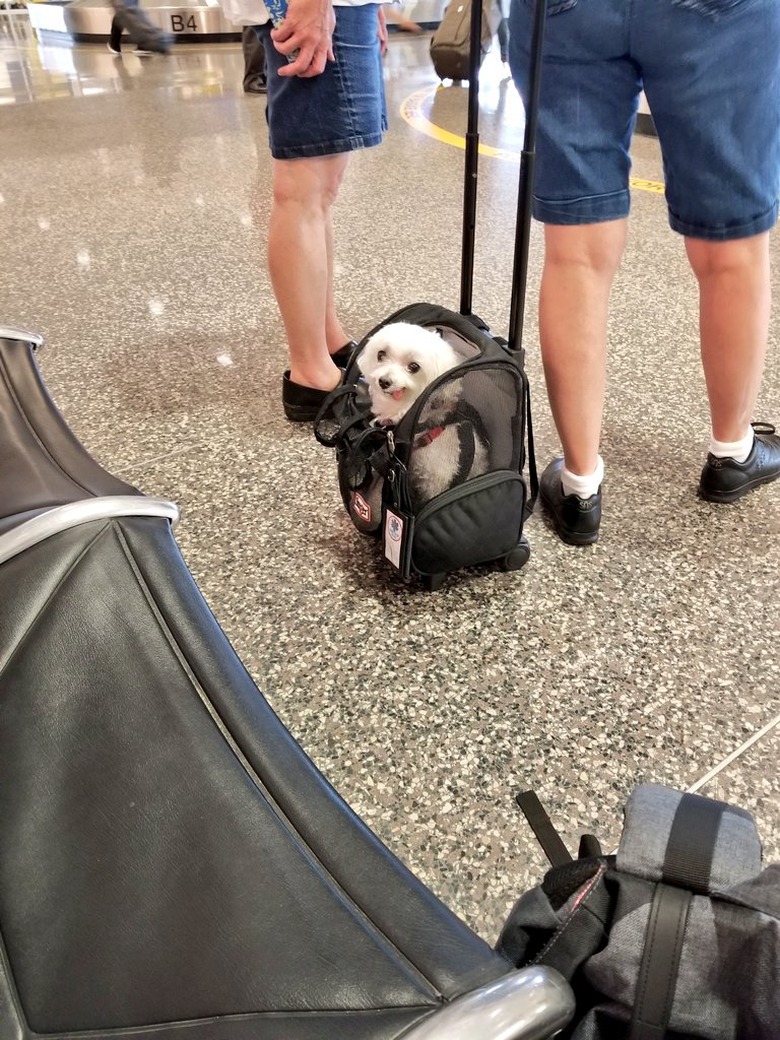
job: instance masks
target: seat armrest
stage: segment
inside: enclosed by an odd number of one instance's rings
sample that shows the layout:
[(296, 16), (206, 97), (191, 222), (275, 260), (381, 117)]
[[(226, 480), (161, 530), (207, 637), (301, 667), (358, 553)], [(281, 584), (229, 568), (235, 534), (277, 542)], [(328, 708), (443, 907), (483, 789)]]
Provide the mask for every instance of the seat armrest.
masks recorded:
[(4, 533), (0, 533), (0, 564), (47, 539), (71, 528), (97, 520), (124, 517), (160, 517), (175, 523), (179, 520), (179, 509), (175, 503), (160, 499), (129, 495), (125, 496), (108, 496), (73, 502), (44, 511)]
[(559, 973), (548, 967), (529, 967), (512, 973), (459, 997), (433, 1014), (404, 1034), (402, 1040), (545, 1040), (554, 1036), (570, 1022), (576, 1009), (573, 990)]

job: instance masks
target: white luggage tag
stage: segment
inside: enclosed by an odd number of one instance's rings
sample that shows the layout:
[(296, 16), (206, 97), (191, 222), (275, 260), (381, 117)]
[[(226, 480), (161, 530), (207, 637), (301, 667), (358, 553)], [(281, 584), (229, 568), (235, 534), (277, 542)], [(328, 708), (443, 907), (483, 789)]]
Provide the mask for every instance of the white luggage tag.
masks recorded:
[(414, 516), (399, 510), (386, 506), (384, 512), (383, 535), (383, 546), (384, 554), (391, 564), (398, 569), (403, 579), (408, 580), (411, 574), (411, 553), (414, 525)]

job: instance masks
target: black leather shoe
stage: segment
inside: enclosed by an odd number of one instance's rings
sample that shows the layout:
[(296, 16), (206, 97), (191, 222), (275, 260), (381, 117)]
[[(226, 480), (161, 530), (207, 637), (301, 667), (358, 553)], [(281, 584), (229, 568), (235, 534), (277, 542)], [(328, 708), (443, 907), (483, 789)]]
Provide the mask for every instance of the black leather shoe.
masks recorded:
[(702, 498), (717, 503), (729, 503), (737, 500), (759, 485), (771, 482), (780, 477), (780, 436), (776, 435), (774, 426), (764, 423), (752, 423), (756, 438), (753, 447), (745, 462), (740, 463), (731, 458), (719, 458), (709, 453), (700, 478), (699, 493)]
[(351, 340), (334, 353), (330, 355), (332, 362), (342, 369), (346, 369), (352, 356), (358, 345), (355, 341)]
[(252, 78), (245, 80), (243, 86), (244, 93), (250, 94), (263, 95), (267, 94), (267, 79), (265, 74), (260, 74)]
[(283, 375), (282, 398), (283, 406), (286, 417), (292, 422), (313, 422), (317, 415), (322, 404), (330, 391), (308, 387), (294, 382), (290, 378), (290, 371), (286, 370)]
[(586, 499), (579, 498), (576, 494), (565, 496), (563, 492), (560, 473), (563, 465), (563, 458), (551, 461), (544, 471), (540, 479), (539, 491), (541, 500), (557, 534), (567, 544), (581, 546), (591, 544), (598, 540), (601, 515), (602, 492), (600, 486), (597, 493)]

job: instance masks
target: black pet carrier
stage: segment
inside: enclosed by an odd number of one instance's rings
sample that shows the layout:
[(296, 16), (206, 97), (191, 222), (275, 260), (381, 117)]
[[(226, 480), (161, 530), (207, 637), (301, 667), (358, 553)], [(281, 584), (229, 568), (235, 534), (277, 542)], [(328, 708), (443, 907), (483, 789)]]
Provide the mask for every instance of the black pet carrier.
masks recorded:
[[(363, 533), (380, 536), (387, 557), (405, 579), (420, 574), (431, 589), (437, 587), (449, 571), (494, 560), (508, 570), (519, 569), (531, 553), (521, 528), (531, 508), (524, 477), (528, 384), (521, 360), (470, 318), (431, 304), (419, 303), (399, 310), (369, 334), (352, 357), (343, 382), (327, 403), (314, 428), (320, 442), (337, 449), (339, 482), (344, 504), (355, 526)], [(423, 326), (441, 335), (463, 360), (430, 384), (396, 426), (377, 425), (372, 419), (367, 389), (358, 367), (360, 350), (377, 329), (396, 320)]]
[[(314, 425), (319, 442), (336, 450), (340, 488), (346, 509), (359, 531), (380, 538), (385, 556), (405, 580), (419, 574), (429, 589), (437, 588), (451, 570), (491, 562), (509, 571), (523, 567), (531, 553), (522, 528), (532, 510), (537, 489), (528, 381), (525, 373), (522, 334), (530, 227), (534, 152), (546, 0), (537, 0), (531, 73), (518, 197), (509, 340), (493, 335), (487, 325), (471, 311), (473, 277), (478, 149), (478, 79), (482, 4), (473, 4), (471, 30), (471, 58), (466, 145), (460, 313), (429, 303), (412, 304), (387, 317), (364, 337), (350, 360), (341, 384), (325, 401)], [(463, 360), (429, 384), (396, 426), (381, 425), (372, 415), (370, 397), (357, 362), (375, 332), (396, 321), (419, 325), (440, 334)]]

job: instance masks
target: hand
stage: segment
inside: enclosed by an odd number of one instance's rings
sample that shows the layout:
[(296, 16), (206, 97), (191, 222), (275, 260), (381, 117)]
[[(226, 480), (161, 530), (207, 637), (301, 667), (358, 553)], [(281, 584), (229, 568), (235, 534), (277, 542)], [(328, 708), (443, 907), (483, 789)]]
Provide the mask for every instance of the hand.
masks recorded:
[(297, 76), (309, 79), (322, 73), (328, 60), (333, 61), (332, 40), (335, 18), (331, 0), (289, 0), (287, 13), (281, 25), (271, 31), (271, 39), (277, 51), (286, 56), (293, 56), (286, 66), (279, 70), (279, 76)]
[(388, 34), (386, 18), (384, 10), (380, 3), (378, 7), (378, 22), (377, 33), (380, 43), (381, 54), (384, 57), (387, 52), (388, 42)]

